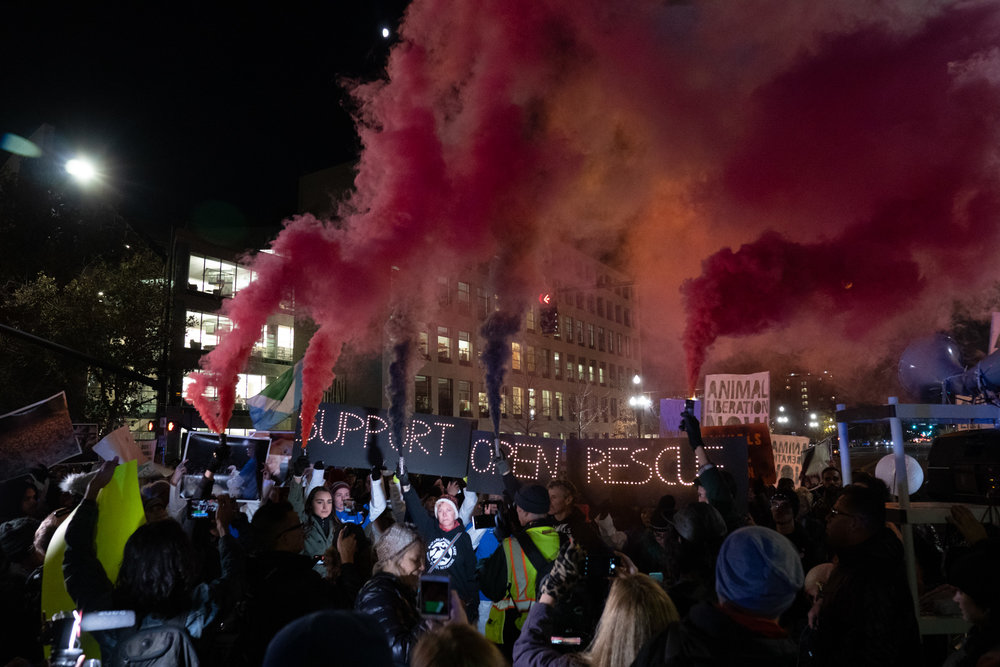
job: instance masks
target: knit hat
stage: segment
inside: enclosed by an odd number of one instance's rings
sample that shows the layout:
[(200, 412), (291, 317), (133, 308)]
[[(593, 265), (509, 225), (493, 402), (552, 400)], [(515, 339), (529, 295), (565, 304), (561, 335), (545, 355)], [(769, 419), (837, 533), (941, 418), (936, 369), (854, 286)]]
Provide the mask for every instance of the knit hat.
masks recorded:
[[(300, 618), (288, 624), (275, 635), (269, 645), (262, 664), (266, 667), (294, 664), (300, 667), (324, 667), (331, 664), (384, 666), (389, 667), (393, 664), (392, 655), (386, 635), (374, 617), (360, 612), (339, 610), (323, 610)], [(336, 646), (336, 659), (331, 659), (331, 646)]]
[(804, 576), (800, 558), (790, 540), (774, 530), (759, 526), (739, 528), (728, 536), (721, 547), (716, 566), (716, 591), (721, 601), (728, 601), (753, 614), (769, 618), (776, 618), (791, 606), (797, 593), (803, 586)]
[(342, 481), (337, 481), (331, 486), (330, 491), (331, 495), (334, 495), (340, 488), (346, 489), (350, 492), (350, 486), (346, 482)]
[(378, 562), (383, 563), (388, 562), (397, 557), (414, 543), (421, 539), (415, 528), (407, 524), (393, 524), (382, 536), (375, 546), (375, 550)]
[(526, 512), (537, 514), (547, 514), (550, 506), (550, 501), (548, 491), (544, 486), (538, 485), (523, 486), (515, 493), (515, 505), (519, 507)]
[(37, 519), (26, 517), (20, 517), (6, 522), (0, 525), (0, 549), (10, 561), (19, 561), (26, 557), (34, 547), (34, 535), (40, 523)]
[(437, 519), (439, 508), (442, 504), (450, 505), (454, 513), (455, 519), (458, 520), (458, 506), (456, 500), (453, 496), (445, 494), (438, 498), (434, 506), (434, 514)]
[(712, 541), (716, 544), (726, 536), (727, 528), (721, 513), (714, 507), (707, 503), (696, 502), (690, 504), (675, 514), (673, 518), (673, 522), (679, 535), (688, 542), (697, 543), (703, 543)]

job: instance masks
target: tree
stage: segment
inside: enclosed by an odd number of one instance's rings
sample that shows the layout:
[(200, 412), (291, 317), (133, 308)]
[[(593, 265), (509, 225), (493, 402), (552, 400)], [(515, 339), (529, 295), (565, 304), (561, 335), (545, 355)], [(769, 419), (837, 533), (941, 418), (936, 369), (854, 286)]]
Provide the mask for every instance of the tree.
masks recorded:
[[(0, 178), (0, 236), (8, 249), (0, 268), (0, 323), (143, 376), (159, 375), (166, 341), (164, 263), (115, 210), (106, 192), (84, 192), (69, 183), (54, 163), (25, 160)], [(106, 430), (119, 426), (126, 417), (137, 416), (156, 399), (153, 390), (122, 373), (106, 370), (77, 358), (13, 336), (0, 334), (0, 347), (5, 353), (0, 369), (0, 412), (5, 412), (65, 390), (73, 419), (96, 422)]]

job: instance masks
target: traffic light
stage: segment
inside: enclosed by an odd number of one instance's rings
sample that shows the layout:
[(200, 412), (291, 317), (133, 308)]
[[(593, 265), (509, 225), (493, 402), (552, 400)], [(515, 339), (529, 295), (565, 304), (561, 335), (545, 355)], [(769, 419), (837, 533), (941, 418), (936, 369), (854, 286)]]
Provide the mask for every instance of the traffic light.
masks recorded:
[(559, 333), (558, 314), (557, 306), (553, 304), (547, 307), (542, 308), (540, 312), (540, 325), (541, 333), (547, 335), (556, 335)]

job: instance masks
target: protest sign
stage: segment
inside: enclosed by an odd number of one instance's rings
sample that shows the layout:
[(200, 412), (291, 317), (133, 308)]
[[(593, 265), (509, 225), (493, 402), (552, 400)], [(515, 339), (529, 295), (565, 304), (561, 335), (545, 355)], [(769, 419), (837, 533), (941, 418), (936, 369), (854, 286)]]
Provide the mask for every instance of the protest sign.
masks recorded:
[[(564, 444), (562, 440), (519, 435), (500, 434), (501, 447), (515, 477), (523, 484), (545, 484), (550, 480), (561, 475), (560, 464)], [(490, 431), (474, 431), (471, 436), (471, 445), (469, 449), (468, 488), (476, 492), (484, 494), (500, 494), (504, 490), (501, 476), (497, 473), (494, 458), (495, 435)]]
[(210, 432), (192, 431), (188, 433), (184, 457), (186, 472), (182, 484), (181, 496), (186, 497), (202, 497), (205, 470), (210, 470), (214, 473), (210, 495), (215, 496), (226, 494), (237, 500), (256, 500), (260, 498), (263, 464), (267, 454), (269, 439), (227, 435), (223, 446), (222, 436)]
[(803, 452), (809, 444), (809, 437), (799, 436), (771, 434), (771, 443), (773, 451), (774, 462), (778, 477), (792, 479), (798, 486), (801, 474)]
[[(669, 494), (692, 501), (696, 496), (693, 483), (698, 471), (694, 454), (685, 438), (572, 440), (566, 444), (566, 458), (569, 477), (583, 492), (592, 504), (610, 503), (615, 504), (633, 503), (655, 504), (662, 495)], [(745, 508), (747, 483), (747, 446), (744, 438), (734, 437), (719, 438), (704, 437), (706, 450), (712, 461), (735, 477), (738, 490), (737, 504)]]
[(470, 420), (427, 414), (414, 414), (406, 425), (401, 444), (397, 447), (387, 411), (325, 403), (319, 406), (306, 447), (310, 461), (322, 460), (326, 465), (342, 467), (369, 468), (367, 447), (371, 444), (378, 446), (387, 468), (392, 469), (397, 463), (399, 450), (405, 456), (408, 469), (413, 472), (434, 474), (459, 478), (466, 477), (472, 424)]
[[(94, 539), (97, 556), (110, 582), (116, 581), (122, 560), (125, 543), (135, 530), (146, 521), (138, 485), (137, 462), (131, 461), (117, 466), (110, 482), (97, 496), (98, 516)], [(66, 590), (62, 567), (66, 546), (65, 538), (67, 529), (75, 514), (75, 509), (55, 531), (46, 551), (42, 575), (41, 598), (41, 610), (47, 620), (58, 611), (72, 612), (76, 606)], [(83, 648), (89, 657), (99, 657), (100, 652), (96, 642), (88, 635), (84, 635)]]
[(274, 482), (279, 485), (286, 481), (295, 443), (295, 433), (291, 431), (256, 431), (251, 433), (251, 437), (268, 439), (270, 443), (265, 466)]
[(48, 467), (80, 453), (80, 448), (67, 407), (65, 391), (0, 417), (0, 481), (11, 479), (26, 473), (34, 465), (41, 464)]
[(704, 415), (703, 426), (715, 426), (732, 424), (761, 423), (768, 424), (770, 416), (769, 374), (767, 371), (748, 375), (733, 375), (727, 374), (705, 375)]
[(770, 437), (769, 425), (752, 423), (723, 426), (706, 427), (702, 429), (703, 436), (713, 438), (743, 438), (747, 444), (749, 468), (749, 477), (754, 478), (760, 478), (767, 484), (772, 485), (776, 483), (777, 478)]
[(149, 458), (136, 443), (128, 426), (122, 426), (107, 435), (93, 446), (93, 451), (104, 460), (110, 460), (117, 456), (120, 462), (136, 460), (140, 463), (147, 462)]

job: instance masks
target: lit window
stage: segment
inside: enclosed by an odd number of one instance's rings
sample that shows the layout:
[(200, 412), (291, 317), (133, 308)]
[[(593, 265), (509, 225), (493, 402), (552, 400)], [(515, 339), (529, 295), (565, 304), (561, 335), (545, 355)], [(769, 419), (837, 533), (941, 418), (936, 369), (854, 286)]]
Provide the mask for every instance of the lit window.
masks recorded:
[(450, 363), (451, 359), (451, 342), (450, 333), (448, 328), (439, 326), (437, 339), (438, 361), (441, 362)]
[(470, 333), (465, 331), (458, 331), (458, 353), (459, 363), (465, 365), (470, 365), (471, 361), (471, 348)]
[(513, 371), (520, 371), (522, 366), (521, 348), (521, 344), (517, 342), (512, 342), (512, 355), (511, 366)]

